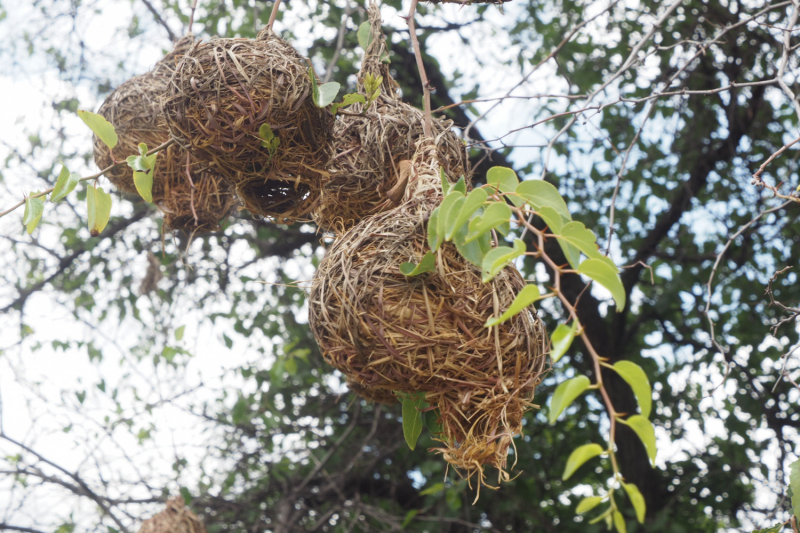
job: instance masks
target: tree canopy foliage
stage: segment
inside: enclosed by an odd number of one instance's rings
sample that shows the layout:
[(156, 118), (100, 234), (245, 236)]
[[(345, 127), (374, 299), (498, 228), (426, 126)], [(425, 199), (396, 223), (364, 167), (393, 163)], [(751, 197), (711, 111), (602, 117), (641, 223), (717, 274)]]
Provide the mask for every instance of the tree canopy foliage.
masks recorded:
[[(643, 367), (653, 388), (653, 419), (659, 448), (655, 469), (637, 435), (625, 425), (616, 429), (617, 454), (625, 480), (638, 486), (647, 504), (646, 522), (638, 526), (632, 505), (622, 504), (628, 531), (669, 532), (744, 530), (771, 526), (790, 517), (789, 464), (798, 456), (797, 363), (800, 244), (800, 171), (800, 49), (797, 1), (584, 1), (516, 0), (501, 5), (419, 4), (416, 23), (436, 116), (450, 117), (469, 146), (477, 185), (491, 166), (511, 167), (523, 179), (545, 179), (557, 187), (575, 218), (598, 234), (600, 249), (620, 264), (627, 305), (617, 313), (610, 294), (576, 273), (561, 276), (561, 291), (575, 306), (590, 343), (609, 364), (631, 361)], [(403, 438), (401, 407), (369, 403), (349, 393), (340, 375), (325, 364), (307, 325), (306, 286), (331, 240), (308, 224), (278, 225), (238, 211), (216, 232), (193, 236), (162, 233), (160, 216), (140, 199), (115, 194), (109, 224), (95, 237), (86, 226), (86, 188), (45, 208), (39, 226), (28, 236), (19, 210), (0, 217), (0, 529), (28, 531), (132, 531), (170, 495), (181, 494), (212, 531), (600, 531), (605, 526), (575, 512), (577, 502), (607, 485), (607, 459), (598, 459), (561, 481), (570, 451), (602, 439), (609, 426), (602, 400), (591, 392), (551, 425), (546, 408), (529, 412), (509, 462), (516, 462), (513, 480), (479, 494), (427, 449), (435, 445), (427, 433), (411, 451)], [(188, 29), (191, 7), (185, 0), (36, 0), (25, 5), (0, 1), (2, 91), (7, 92), (0, 145), (2, 210), (55, 183), (63, 163), (85, 177), (95, 172), (90, 135), (75, 111), (96, 108), (113, 87), (148, 68)], [(321, 78), (353, 89), (361, 55), (356, 30), (367, 17), (362, 0), (284, 2), (274, 28), (310, 59)], [(260, 0), (199, 1), (192, 30), (199, 36), (254, 36), (268, 21), (272, 4)], [(408, 103), (422, 108), (422, 87), (400, 0), (381, 2), (393, 73)], [(576, 375), (595, 376), (585, 345), (576, 340), (536, 391), (536, 403), (545, 408), (557, 385)], [(609, 370), (602, 378), (617, 412), (636, 413), (637, 401), (627, 382)], [(554, 276), (542, 260), (528, 258), (518, 263), (528, 278), (546, 288)], [(564, 320), (564, 309), (553, 298), (537, 303), (551, 335)], [(567, 263), (554, 239), (545, 243), (550, 256)]]

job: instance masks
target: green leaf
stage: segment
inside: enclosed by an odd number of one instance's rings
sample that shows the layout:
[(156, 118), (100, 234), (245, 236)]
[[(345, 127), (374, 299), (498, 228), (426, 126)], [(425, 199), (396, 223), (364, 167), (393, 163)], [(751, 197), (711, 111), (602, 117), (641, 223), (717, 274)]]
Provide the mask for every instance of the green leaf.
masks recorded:
[(451, 187), (451, 185), (442, 167), (440, 167), (440, 177), (442, 188), (442, 192), (445, 197), (448, 195)]
[(468, 233), (468, 228), (465, 224), (455, 235), (454, 242), (459, 253), (472, 264), (478, 267), (481, 267), (484, 257), (492, 248), (490, 234), (485, 233), (476, 239), (470, 242), (464, 242)]
[(469, 233), (465, 242), (469, 242), (509, 221), (512, 215), (511, 208), (504, 202), (492, 202), (486, 209), (483, 215), (472, 219), (469, 225)]
[(793, 462), (790, 466), (790, 482), (789, 484), (792, 491), (791, 501), (793, 510), (795, 517), (800, 518), (800, 460)]
[(537, 286), (532, 284), (528, 284), (518, 293), (510, 306), (500, 317), (488, 319), (484, 327), (492, 327), (502, 323), (521, 312), (530, 305), (541, 298), (540, 292)]
[[(144, 200), (149, 203), (153, 203), (152, 191), (154, 176), (154, 169), (144, 171), (134, 171), (133, 176), (134, 184), (137, 191)], [(158, 156), (156, 152), (155, 156)]]
[[(491, 167), (486, 174), (486, 179), (487, 185), (496, 189), (503, 193), (514, 193), (517, 187), (520, 183), (516, 173), (512, 169), (505, 167)], [(511, 201), (518, 207), (525, 203), (523, 198), (513, 194), (508, 194)]]
[(627, 493), (630, 500), (634, 508), (638, 522), (643, 524), (644, 522), (646, 511), (646, 504), (644, 498), (635, 484), (630, 484), (622, 483), (623, 487)]
[(438, 224), (440, 207), (438, 207), (432, 211), (429, 219), (427, 228), (428, 244), (432, 251), (436, 251), (442, 243), (443, 241), (438, 230)]
[(100, 115), (86, 111), (78, 110), (77, 113), (78, 115), (102, 142), (112, 149), (118, 144), (118, 137), (113, 125)]
[(551, 337), (551, 350), (550, 355), (553, 365), (564, 355), (571, 345), (576, 335), (578, 326), (577, 321), (573, 321), (572, 326), (567, 326), (564, 324), (559, 324)]
[(463, 200), (464, 196), (463, 194), (457, 191), (451, 190), (444, 199), (438, 208), (439, 210), (437, 233), (444, 240), (446, 240), (446, 228), (450, 212), (459, 199)]
[(183, 339), (185, 329), (185, 325), (181, 326), (175, 330), (174, 336), (177, 341), (179, 341)]
[(402, 420), (404, 437), (410, 449), (414, 450), (423, 426), (422, 414), (420, 410), (426, 405), (423, 392), (416, 392), (405, 397), (402, 402)]
[[(273, 140), (275, 136), (273, 131), (269, 125), (265, 123), (260, 126), (259, 131), (259, 137), (264, 141), (268, 143), (269, 141)], [(264, 144), (262, 141), (262, 147)]]
[(87, 192), (88, 225), (91, 236), (96, 237), (106, 226), (110, 217), (110, 212), (112, 204), (112, 200), (110, 194), (104, 192), (102, 188), (88, 187)]
[(28, 234), (31, 234), (38, 224), (42, 216), (45, 202), (44, 197), (34, 198), (29, 196), (25, 198), (25, 204), (22, 223), (26, 226)]
[(444, 223), (444, 239), (447, 241), (451, 240), (454, 234), (458, 228), (457, 223), (459, 216), (466, 198), (462, 196), (455, 201), (447, 213), (447, 218)]
[(591, 496), (585, 498), (581, 500), (576, 509), (576, 514), (583, 514), (591, 510), (601, 503), (604, 498), (599, 496)]
[(622, 312), (626, 303), (626, 296), (625, 291), (615, 266), (610, 266), (608, 262), (600, 259), (587, 259), (579, 265), (578, 272), (587, 276), (601, 285), (610, 291), (615, 302), (617, 312)]
[(614, 525), (618, 533), (626, 533), (626, 526), (624, 518), (622, 514), (618, 511), (614, 511), (613, 515), (613, 519)]
[(407, 512), (405, 517), (401, 525), (401, 528), (404, 528), (411, 523), (411, 522), (419, 512), (419, 510), (413, 509)]
[(577, 248), (589, 258), (599, 258), (604, 257), (599, 251), (595, 235), (591, 230), (587, 229), (582, 222), (573, 221), (564, 225), (559, 233), (555, 237), (565, 240)]
[(410, 262), (405, 262), (400, 265), (399, 269), (402, 274), (409, 277), (415, 276), (427, 272), (431, 272), (435, 270), (435, 253), (428, 251), (417, 266)]
[(562, 480), (566, 480), (581, 466), (587, 461), (606, 452), (599, 444), (588, 444), (579, 447), (572, 452), (567, 461), (564, 472), (562, 476)]
[(550, 408), (548, 417), (551, 424), (555, 423), (559, 415), (579, 396), (590, 386), (590, 381), (588, 377), (582, 375), (568, 380), (560, 384), (556, 389), (551, 400)]
[(781, 523), (766, 529), (755, 530), (753, 533), (780, 533), (784, 528), (784, 524)]
[(351, 93), (343, 96), (343, 101), (340, 103), (333, 103), (331, 107), (331, 111), (334, 115), (341, 107), (347, 107), (356, 103), (366, 103), (366, 99), (363, 95), (356, 93)]
[(652, 391), (647, 375), (639, 365), (629, 361), (619, 361), (613, 365), (614, 370), (626, 381), (633, 390), (640, 408), (642, 417), (648, 418), (651, 412), (652, 402)]
[(76, 187), (80, 179), (80, 175), (76, 173), (71, 173), (62, 162), (62, 168), (58, 177), (52, 193), (49, 200), (54, 203), (65, 197), (68, 194)]
[(312, 98), (316, 106), (320, 108), (326, 107), (334, 101), (340, 89), (340, 84), (337, 82), (329, 82), (322, 85), (318, 85), (315, 74), (311, 68), (309, 68), (308, 73), (312, 82)]
[(444, 483), (438, 482), (425, 489), (420, 492), (420, 496), (433, 495), (439, 494), (444, 491), (446, 487)]
[(654, 429), (650, 421), (646, 418), (640, 415), (634, 415), (623, 421), (623, 423), (629, 426), (638, 436), (645, 446), (649, 458), (652, 466), (655, 466), (656, 451), (656, 441)]
[(190, 491), (185, 487), (180, 487), (179, 491), (186, 505), (191, 505), (193, 498), (191, 495)]
[(487, 192), (483, 188), (473, 189), (466, 197), (465, 200), (461, 205), (458, 215), (453, 224), (455, 230), (446, 238), (449, 239), (464, 226), (465, 226), (475, 212), (483, 206), (488, 196)]
[(452, 190), (460, 192), (462, 195), (466, 195), (467, 191), (466, 182), (464, 176), (461, 176), (455, 184), (453, 185)]
[(510, 262), (526, 253), (527, 249), (524, 243), (521, 239), (514, 239), (514, 248), (504, 247), (498, 247), (491, 250), (485, 254), (481, 267), (483, 271), (482, 281), (486, 283), (490, 281)]
[(357, 37), (359, 45), (362, 49), (366, 50), (372, 40), (370, 24), (369, 22), (363, 22), (359, 27), (357, 31)]
[(538, 215), (543, 219), (549, 228), (551, 233), (556, 234), (560, 233), (564, 225), (564, 219), (553, 207), (542, 207), (537, 210)]
[(433, 435), (437, 435), (442, 433), (443, 429), (441, 424), (436, 410), (430, 410), (425, 413), (425, 423), (428, 429)]
[(571, 216), (564, 200), (554, 185), (542, 180), (527, 180), (520, 183), (516, 188), (516, 193), (528, 202), (538, 212), (541, 208), (546, 207), (552, 208), (562, 216), (567, 221), (571, 220)]

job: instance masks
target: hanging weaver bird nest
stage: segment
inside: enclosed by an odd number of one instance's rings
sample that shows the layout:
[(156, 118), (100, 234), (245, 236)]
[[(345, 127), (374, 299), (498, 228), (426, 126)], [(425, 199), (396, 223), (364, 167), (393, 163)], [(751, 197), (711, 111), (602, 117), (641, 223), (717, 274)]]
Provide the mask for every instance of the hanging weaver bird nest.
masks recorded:
[[(174, 50), (166, 56), (148, 73), (134, 77), (122, 84), (109, 95), (98, 112), (114, 125), (120, 140), (112, 152), (98, 137), (94, 137), (94, 154), (96, 164), (102, 169), (112, 165), (117, 160), (123, 160), (130, 155), (139, 153), (138, 144), (145, 143), (150, 150), (170, 140), (169, 131), (161, 107), (162, 100), (177, 63), (193, 45), (192, 36), (185, 36), (177, 42)], [(213, 230), (235, 203), (233, 189), (222, 181), (218, 174), (186, 157), (188, 153), (175, 143), (158, 154), (152, 190), (153, 202), (164, 212), (164, 221), (166, 229), (183, 229), (191, 232)], [(138, 195), (134, 182), (132, 169), (127, 165), (120, 165), (105, 174), (120, 191)]]
[[(334, 156), (328, 169), (330, 177), (323, 187), (319, 205), (314, 214), (314, 220), (320, 228), (339, 234), (343, 233), (364, 217), (396, 206), (402, 198), (405, 177), (401, 161), (412, 159), (416, 143), (423, 135), (423, 112), (399, 100), (397, 85), (390, 75), (388, 66), (381, 58), (387, 57), (385, 39), (381, 29), (380, 11), (374, 3), (369, 9), (371, 37), (358, 78), (359, 94), (369, 95), (365, 85), (368, 77), (382, 77), (379, 96), (366, 110), (362, 104), (355, 104), (337, 119), (334, 128)], [(471, 174), (465, 144), (451, 129), (452, 121), (433, 119), (433, 131), (439, 161), (447, 176), (456, 182), (462, 175), (469, 181)]]
[(347, 385), (351, 392), (355, 393), (356, 395), (369, 401), (375, 403), (390, 405), (397, 402), (397, 398), (391, 390), (379, 388), (373, 388), (352, 380), (347, 380)]
[(288, 223), (306, 218), (316, 202), (331, 154), (332, 115), (329, 110), (317, 108), (312, 97), (312, 82), (303, 58), (288, 44), (268, 29), (263, 29), (256, 40), (221, 38), (195, 44), (181, 61), (170, 83), (163, 109), (173, 138), (196, 158), (207, 163), (233, 186), (247, 209), (253, 213)]
[(166, 505), (166, 509), (149, 519), (144, 521), (138, 533), (206, 533), (206, 529), (200, 519), (190, 510), (185, 507), (185, 503), (183, 497), (176, 497), (169, 499)]
[(438, 449), (449, 463), (471, 475), (477, 472), (482, 483), (484, 465), (496, 466), (504, 480), (507, 453), (513, 437), (521, 432), (523, 414), (530, 408), (535, 389), (545, 369), (547, 339), (543, 325), (532, 306), (499, 326), (485, 329), (486, 320), (505, 312), (525, 283), (518, 271), (509, 266), (488, 283), (482, 283), (481, 271), (466, 261), (449, 242), (437, 252), (436, 271), (406, 278), (398, 268), (405, 261), (419, 263), (427, 251), (426, 224), (431, 211), (439, 202), (441, 192), (433, 142), (426, 138), (414, 156), (406, 201), (396, 208), (366, 218), (338, 239), (322, 261), (310, 291), (309, 322), (326, 361), (351, 380), (366, 388), (408, 392), (423, 391), (430, 406), (437, 407), (443, 429), (439, 437), (444, 446)]

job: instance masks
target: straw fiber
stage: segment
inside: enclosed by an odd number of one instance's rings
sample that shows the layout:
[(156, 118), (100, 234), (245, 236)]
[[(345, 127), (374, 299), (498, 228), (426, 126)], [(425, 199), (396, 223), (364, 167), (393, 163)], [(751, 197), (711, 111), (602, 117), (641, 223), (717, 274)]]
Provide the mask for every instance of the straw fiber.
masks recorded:
[[(326, 109), (320, 109), (314, 104), (311, 93), (312, 85), (304, 59), (288, 44), (268, 29), (263, 29), (256, 40), (221, 38), (195, 44), (179, 64), (170, 84), (163, 107), (172, 137), (196, 158), (207, 163), (233, 186), (247, 209), (252, 213), (288, 223), (307, 218), (317, 199), (331, 154), (332, 114)], [(272, 150), (263, 146), (259, 131), (266, 124), (280, 141)]]
[(362, 398), (374, 403), (389, 405), (397, 403), (397, 398), (391, 390), (379, 388), (373, 388), (351, 380), (347, 380), (347, 385), (351, 392)]
[(144, 521), (138, 533), (206, 533), (206, 529), (198, 517), (190, 510), (185, 507), (185, 503), (183, 498), (179, 496), (169, 499), (166, 505), (166, 509), (149, 519)]
[(543, 326), (532, 306), (498, 327), (484, 328), (486, 320), (503, 312), (526, 283), (514, 267), (505, 268), (491, 283), (482, 283), (480, 270), (465, 261), (452, 244), (446, 244), (437, 252), (436, 271), (409, 278), (401, 274), (398, 266), (407, 260), (418, 264), (428, 249), (425, 227), (431, 211), (439, 203), (441, 191), (433, 141), (422, 140), (414, 157), (405, 200), (399, 207), (365, 218), (336, 241), (321, 263), (309, 297), (310, 325), (326, 361), (363, 387), (391, 391), (425, 391), (428, 404), (438, 409), (443, 428), (440, 451), (449, 463), (484, 482), (483, 466), (495, 466), (504, 480), (507, 453), (513, 437), (522, 431), (522, 416), (531, 406), (531, 401), (545, 368), (547, 338)]

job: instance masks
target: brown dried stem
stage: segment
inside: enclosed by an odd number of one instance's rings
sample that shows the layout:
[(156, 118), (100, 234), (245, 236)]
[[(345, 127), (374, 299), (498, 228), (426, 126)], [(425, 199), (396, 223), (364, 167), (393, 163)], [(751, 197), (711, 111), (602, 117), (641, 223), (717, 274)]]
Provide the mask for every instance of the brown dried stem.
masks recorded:
[(423, 123), (423, 129), (425, 137), (432, 137), (433, 135), (430, 94), (430, 86), (425, 69), (420, 46), (416, 32), (414, 17), (417, 5), (419, 0), (412, 0), (407, 20), (410, 38), (413, 46), (423, 90), (423, 100), (425, 119)]

